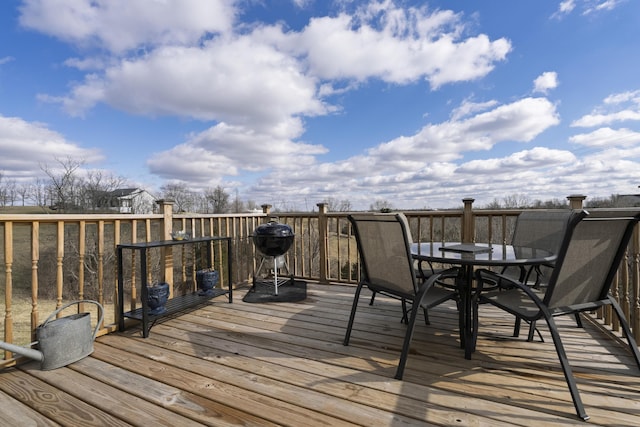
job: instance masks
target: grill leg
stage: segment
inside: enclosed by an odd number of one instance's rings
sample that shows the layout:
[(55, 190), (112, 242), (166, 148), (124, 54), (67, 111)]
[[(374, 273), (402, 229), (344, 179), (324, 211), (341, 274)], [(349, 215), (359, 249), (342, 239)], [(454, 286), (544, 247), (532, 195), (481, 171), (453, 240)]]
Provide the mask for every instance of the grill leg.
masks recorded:
[[(270, 257), (268, 256), (263, 256), (260, 263), (258, 268), (254, 274), (254, 283), (262, 271), (263, 267), (267, 267), (266, 266), (265, 262), (267, 262), (269, 258), (273, 258), (273, 269), (274, 277), (273, 281), (274, 289), (274, 295), (278, 295), (279, 281), (278, 274), (280, 268), (286, 269), (286, 273), (290, 275), (290, 271), (285, 257), (283, 255)], [(293, 283), (293, 275), (289, 280)], [(283, 280), (283, 284), (287, 284), (287, 280)], [(269, 276), (269, 273), (266, 274)]]
[(274, 280), (275, 294), (277, 297), (278, 293), (278, 266), (277, 257), (274, 256), (273, 258), (274, 262)]

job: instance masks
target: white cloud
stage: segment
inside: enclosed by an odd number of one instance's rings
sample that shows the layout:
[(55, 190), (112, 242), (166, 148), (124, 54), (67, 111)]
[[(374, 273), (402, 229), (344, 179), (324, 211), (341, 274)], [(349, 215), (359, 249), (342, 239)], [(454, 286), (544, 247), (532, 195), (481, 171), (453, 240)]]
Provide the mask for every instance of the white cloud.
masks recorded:
[(302, 168), (313, 163), (316, 155), (326, 153), (326, 148), (316, 145), (292, 142), (287, 133), (279, 134), (277, 129), (270, 133), (257, 134), (253, 129), (241, 126), (233, 126), (221, 123), (191, 137), (184, 143), (166, 151), (154, 154), (148, 162), (151, 172), (168, 179), (188, 181), (206, 186), (210, 181), (220, 180), (227, 175), (238, 175), (239, 171), (257, 172), (276, 168), (284, 170), (294, 168)]
[(600, 12), (613, 10), (627, 0), (564, 0), (559, 3), (558, 9), (552, 14), (552, 18), (560, 19), (567, 15), (571, 14), (576, 9), (580, 10), (582, 15), (588, 15)]
[(640, 121), (640, 91), (628, 91), (626, 92), (613, 94), (606, 97), (603, 102), (603, 105), (597, 106), (592, 112), (581, 117), (571, 123), (571, 127), (593, 127), (610, 125), (617, 122), (630, 121)]
[(625, 110), (606, 114), (588, 114), (573, 122), (572, 122), (571, 126), (578, 127), (589, 127), (600, 126), (622, 121), (640, 121), (640, 111)]
[(602, 11), (608, 11), (612, 10), (621, 4), (625, 0), (600, 0), (602, 1), (588, 2), (588, 3), (583, 13), (585, 15)]
[(554, 89), (558, 86), (558, 78), (556, 72), (545, 72), (534, 80), (534, 93), (538, 93), (547, 94), (549, 90)]
[(25, 0), (21, 7), (20, 24), (24, 26), (84, 47), (97, 46), (118, 54), (135, 49), (167, 44), (192, 45), (196, 43), (206, 34), (230, 31), (235, 15), (234, 0), (94, 0)]
[(635, 91), (629, 91), (610, 95), (604, 99), (604, 104), (618, 104), (630, 102), (630, 103), (640, 105), (640, 89)]
[(463, 152), (486, 150), (491, 149), (496, 143), (508, 141), (528, 142), (550, 127), (559, 123), (555, 106), (545, 98), (526, 98), (510, 104), (503, 105), (461, 121), (452, 120), (438, 124), (426, 126), (413, 136), (401, 137), (371, 149), (369, 154), (377, 159), (381, 164), (400, 161), (412, 161), (416, 162), (433, 161), (450, 161), (461, 157)]
[(8, 178), (23, 177), (32, 179), (42, 174), (37, 164), (55, 164), (57, 159), (63, 159), (70, 158), (91, 163), (100, 162), (103, 158), (102, 154), (96, 150), (83, 148), (77, 144), (67, 140), (60, 134), (49, 129), (45, 124), (26, 121), (16, 117), (7, 117), (0, 115), (0, 159), (2, 159), (2, 171)]
[(552, 18), (560, 19), (566, 15), (569, 14), (575, 9), (576, 5), (576, 0), (564, 0), (562, 1), (561, 1), (556, 12), (552, 15)]
[(451, 121), (457, 121), (472, 114), (484, 111), (498, 104), (498, 101), (492, 100), (480, 103), (473, 102), (469, 100), (465, 100), (461, 105), (453, 110), (451, 114)]
[(422, 79), (427, 79), (434, 89), (448, 83), (473, 80), (484, 76), (492, 70), (496, 62), (504, 60), (511, 49), (511, 43), (503, 38), (492, 41), (484, 34), (464, 39), (460, 36), (462, 24), (459, 16), (449, 11), (437, 11), (429, 14), (425, 8), (403, 10), (394, 6), (392, 2), (378, 3), (385, 7), (375, 13), (362, 13), (358, 15), (341, 14), (335, 17), (313, 18), (303, 32), (278, 41), (283, 48), (297, 51), (306, 56), (311, 73), (323, 79), (353, 79), (359, 81), (375, 78), (391, 83), (404, 84)]
[(570, 137), (569, 141), (576, 144), (591, 147), (603, 147), (626, 146), (630, 146), (640, 144), (640, 133), (626, 128), (618, 129), (612, 129), (608, 127), (604, 127), (587, 134), (580, 134)]
[(102, 79), (93, 74), (88, 76), (84, 82), (74, 87), (70, 95), (51, 99), (62, 103), (71, 114), (80, 115), (83, 111), (101, 101), (131, 113), (150, 116), (169, 115), (188, 117), (211, 121), (227, 121), (233, 124), (251, 123), (258, 128), (278, 126), (296, 116), (324, 114), (328, 108), (316, 97), (314, 80), (303, 74), (294, 60), (273, 48), (249, 37), (240, 37), (233, 40), (213, 40), (201, 48), (167, 47), (159, 49), (141, 58), (124, 60), (106, 70)]

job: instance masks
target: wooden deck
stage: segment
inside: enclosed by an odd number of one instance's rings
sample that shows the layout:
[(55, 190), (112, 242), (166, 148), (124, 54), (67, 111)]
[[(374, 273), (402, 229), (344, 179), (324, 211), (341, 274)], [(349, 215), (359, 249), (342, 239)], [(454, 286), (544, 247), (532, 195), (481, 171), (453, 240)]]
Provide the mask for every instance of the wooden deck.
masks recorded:
[[(587, 425), (577, 418), (551, 341), (543, 328), (547, 342), (526, 343), (524, 338), (510, 338), (512, 319), (488, 307), (482, 307), (481, 331), (477, 349), (472, 361), (465, 360), (457, 342), (455, 304), (440, 306), (430, 312), (431, 326), (419, 321), (404, 381), (393, 380), (404, 328), (399, 321), (399, 303), (379, 297), (372, 309), (363, 296), (350, 347), (341, 345), (354, 288), (340, 285), (328, 286), (309, 284), (308, 299), (300, 303), (250, 304), (241, 301), (245, 290), (239, 289), (232, 305), (220, 298), (198, 309), (155, 325), (147, 339), (142, 339), (139, 328), (97, 338), (93, 355), (64, 368), (42, 372), (34, 362), (0, 371), (0, 426), (61, 425), (73, 426), (242, 425), (339, 426), (462, 425)], [(577, 329), (571, 319), (561, 322), (561, 329), (591, 425), (640, 426), (640, 372), (625, 347), (602, 331), (597, 324), (585, 321), (585, 330)]]

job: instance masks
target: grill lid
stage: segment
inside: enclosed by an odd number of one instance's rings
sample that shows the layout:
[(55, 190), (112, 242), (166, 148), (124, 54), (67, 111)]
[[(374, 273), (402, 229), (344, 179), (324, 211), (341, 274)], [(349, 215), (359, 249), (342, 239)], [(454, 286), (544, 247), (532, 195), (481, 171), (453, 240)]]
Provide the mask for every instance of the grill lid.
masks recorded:
[(253, 241), (259, 251), (268, 256), (279, 256), (283, 254), (289, 249), (293, 242), (294, 238), (294, 234), (292, 229), (289, 225), (280, 223), (272, 219), (268, 223), (260, 225), (254, 230)]

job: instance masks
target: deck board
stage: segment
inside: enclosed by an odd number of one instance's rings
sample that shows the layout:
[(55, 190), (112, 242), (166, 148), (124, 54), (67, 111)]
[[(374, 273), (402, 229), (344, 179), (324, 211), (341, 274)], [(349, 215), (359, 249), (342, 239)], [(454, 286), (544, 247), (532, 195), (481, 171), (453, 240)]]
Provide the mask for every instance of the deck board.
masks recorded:
[[(519, 425), (524, 426), (586, 425), (577, 418), (553, 345), (545, 328), (540, 328), (546, 342), (525, 342), (526, 329), (520, 338), (512, 338), (513, 318), (495, 309), (481, 306), (480, 337), (472, 360), (465, 360), (459, 344), (454, 302), (430, 310), (430, 326), (419, 320), (403, 381), (393, 380), (404, 332), (398, 302), (377, 296), (374, 308), (369, 306), (366, 291), (361, 300), (349, 347), (341, 345), (354, 292), (353, 286), (308, 284), (308, 299), (300, 303), (250, 304), (242, 302), (243, 289), (238, 290), (233, 304), (218, 300), (155, 325), (145, 340), (137, 328), (97, 338), (93, 355), (69, 366), (51, 371), (40, 371), (34, 362), (0, 371), (0, 421), (27, 420), (24, 425), (190, 425), (288, 425), (292, 426), (337, 425), (395, 426), (404, 425)], [(578, 329), (570, 318), (558, 322), (591, 425), (640, 426), (640, 372), (628, 350), (593, 322), (584, 320), (585, 329)]]

